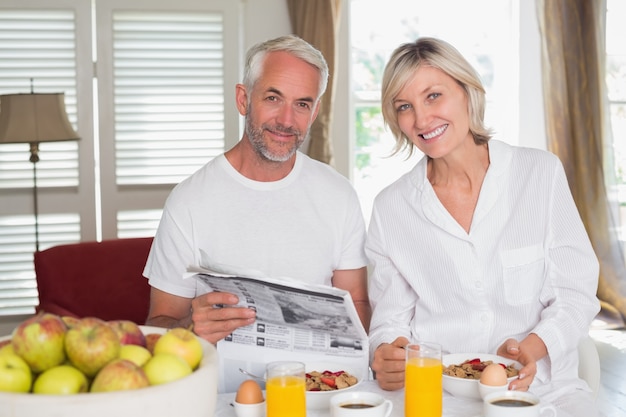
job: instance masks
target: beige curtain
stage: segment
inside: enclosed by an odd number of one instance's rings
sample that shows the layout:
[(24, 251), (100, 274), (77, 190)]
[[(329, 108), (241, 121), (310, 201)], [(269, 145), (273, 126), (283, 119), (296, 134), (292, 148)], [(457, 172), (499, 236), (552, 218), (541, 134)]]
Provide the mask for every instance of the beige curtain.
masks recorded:
[(287, 0), (288, 8), (293, 31), (297, 35), (310, 43), (322, 52), (328, 63), (330, 74), (328, 88), (322, 99), (319, 114), (311, 129), (308, 156), (334, 166), (334, 159), (332, 142), (330, 136), (335, 87), (334, 76), (335, 72), (337, 35), (339, 26), (339, 14), (342, 0)]
[(604, 149), (609, 149), (605, 142), (610, 138), (607, 123), (604, 77), (605, 71), (604, 24), (606, 5), (605, 0), (537, 0), (537, 10), (542, 42), (542, 62), (544, 97), (549, 150), (559, 156), (564, 165), (572, 192), (580, 213), (600, 262), (600, 276), (598, 294), (604, 309), (621, 314), (622, 318), (626, 317), (626, 269), (623, 253), (615, 232), (619, 222), (613, 215), (608, 197), (604, 172)]

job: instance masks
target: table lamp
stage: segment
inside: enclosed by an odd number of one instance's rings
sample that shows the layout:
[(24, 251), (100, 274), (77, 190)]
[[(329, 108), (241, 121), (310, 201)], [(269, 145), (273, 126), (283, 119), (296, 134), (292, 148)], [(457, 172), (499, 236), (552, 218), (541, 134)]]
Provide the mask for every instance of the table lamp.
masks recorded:
[(30, 161), (33, 165), (33, 187), (35, 230), (35, 250), (39, 252), (39, 239), (37, 177), (36, 164), (39, 160), (39, 143), (60, 141), (79, 140), (79, 136), (74, 130), (68, 118), (65, 108), (64, 93), (27, 93), (23, 94), (12, 94), (0, 95), (0, 144), (9, 143), (30, 143)]

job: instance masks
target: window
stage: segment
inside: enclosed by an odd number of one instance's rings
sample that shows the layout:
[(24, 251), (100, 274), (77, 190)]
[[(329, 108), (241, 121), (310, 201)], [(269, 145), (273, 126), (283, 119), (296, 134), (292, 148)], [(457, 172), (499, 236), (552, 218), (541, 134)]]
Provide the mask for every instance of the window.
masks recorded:
[(606, 52), (607, 56), (606, 69), (606, 81), (608, 93), (610, 120), (613, 142), (614, 175), (620, 211), (619, 217), (621, 225), (620, 241), (626, 241), (626, 45), (623, 41), (626, 36), (626, 30), (623, 23), (623, 18), (626, 14), (626, 3), (619, 0), (607, 0), (607, 7)]
[(354, 184), (361, 199), (365, 216), (369, 219), (373, 198), (384, 187), (414, 166), (422, 155), (418, 152), (408, 159), (406, 153), (389, 157), (396, 141), (385, 128), (379, 103), (381, 83), (384, 67), (393, 49), (403, 43), (412, 41), (421, 36), (432, 36), (439, 37), (451, 43), (467, 58), (480, 73), (487, 92), (486, 124), (494, 129), (495, 137), (514, 144), (518, 143), (515, 115), (517, 111), (516, 71), (514, 66), (517, 61), (518, 50), (513, 22), (516, 16), (513, 1), (487, 0), (468, 2), (464, 0), (426, 1), (404, 0), (352, 0), (350, 18), (353, 91), (356, 131), (356, 142), (353, 164)]
[[(238, 138), (238, 116), (235, 107), (224, 93), (224, 85), (233, 85), (238, 81), (239, 67), (238, 3), (227, 0), (179, 0), (175, 3), (165, 0), (5, 0), (0, 7), (0, 93), (22, 93), (33, 92), (64, 92), (68, 114), (81, 138), (79, 142), (44, 143), (40, 147), (40, 160), (37, 164), (40, 249), (67, 242), (153, 235), (164, 201), (173, 186), (230, 145), (225, 138)], [(0, 145), (0, 315), (31, 314), (38, 301), (32, 261), (34, 249), (33, 172), (27, 145)]]

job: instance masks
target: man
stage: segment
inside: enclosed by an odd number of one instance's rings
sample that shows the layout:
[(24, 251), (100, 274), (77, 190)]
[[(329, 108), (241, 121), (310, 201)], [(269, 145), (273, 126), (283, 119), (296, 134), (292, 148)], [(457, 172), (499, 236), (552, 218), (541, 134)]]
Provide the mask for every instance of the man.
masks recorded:
[(250, 269), (275, 278), (289, 277), (311, 284), (331, 285), (349, 291), (365, 329), (369, 327), (370, 307), (367, 292), (366, 258), (364, 252), (365, 227), (357, 196), (349, 182), (330, 167), (306, 156), (298, 151), (318, 113), (321, 97), (327, 86), (328, 67), (321, 53), (297, 36), (285, 36), (253, 46), (247, 54), (243, 83), (236, 86), (236, 105), (241, 115), (245, 117), (245, 131), (240, 141), (223, 155), (217, 157), (176, 187), (168, 198), (144, 272), (152, 287), (150, 312), (146, 324), (164, 327), (193, 326), (194, 332), (212, 343), (216, 343), (240, 327), (255, 322), (255, 312), (251, 309), (230, 307), (239, 301), (234, 294), (214, 292), (200, 295), (195, 281), (182, 278), (188, 266), (200, 264), (201, 253), (205, 253), (212, 265), (232, 273), (244, 275)]

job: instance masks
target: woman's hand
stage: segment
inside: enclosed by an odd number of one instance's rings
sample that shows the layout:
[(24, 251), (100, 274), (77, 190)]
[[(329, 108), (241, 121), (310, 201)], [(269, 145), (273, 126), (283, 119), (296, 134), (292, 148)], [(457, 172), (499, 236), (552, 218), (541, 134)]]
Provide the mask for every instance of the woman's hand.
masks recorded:
[(537, 371), (536, 360), (539, 355), (539, 359), (547, 354), (547, 350), (541, 339), (536, 334), (531, 334), (521, 342), (514, 339), (508, 339), (498, 348), (497, 353), (500, 356), (515, 360), (524, 365), (519, 371), (518, 377), (510, 383), (509, 388), (511, 390), (527, 391), (533, 381)]
[(256, 319), (256, 312), (252, 309), (241, 307), (231, 307), (238, 303), (238, 297), (231, 293), (219, 292), (212, 292), (196, 297), (192, 302), (192, 312), (193, 330), (199, 336), (214, 344), (221, 340), (240, 327), (252, 324)]
[(374, 353), (374, 358), (371, 367), (374, 373), (379, 386), (385, 390), (396, 390), (404, 387), (406, 353), (404, 347), (410, 343), (405, 337), (399, 337), (390, 344), (384, 343), (379, 346)]

